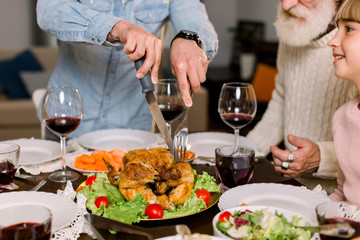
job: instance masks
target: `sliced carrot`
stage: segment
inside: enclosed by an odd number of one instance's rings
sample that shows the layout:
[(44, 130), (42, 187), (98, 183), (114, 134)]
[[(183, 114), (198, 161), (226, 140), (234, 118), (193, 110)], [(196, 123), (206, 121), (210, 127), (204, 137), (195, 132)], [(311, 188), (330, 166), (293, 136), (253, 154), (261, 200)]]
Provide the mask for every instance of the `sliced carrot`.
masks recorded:
[(115, 159), (121, 159), (125, 156), (127, 152), (125, 150), (119, 149), (112, 149), (114, 150), (110, 151), (110, 153), (114, 158)]
[(91, 156), (87, 154), (84, 154), (80, 156), (80, 161), (82, 161), (84, 163), (89, 164), (93, 164), (95, 163), (95, 159)]
[(109, 152), (105, 150), (97, 150), (93, 151), (90, 155), (86, 154), (82, 154), (82, 155), (75, 158), (75, 167), (79, 169), (87, 170), (92, 171), (104, 171), (108, 170), (105, 163), (104, 162), (103, 158), (104, 159), (108, 162), (116, 169), (120, 171), (123, 157), (124, 157), (126, 153), (127, 152), (121, 149), (115, 149)]

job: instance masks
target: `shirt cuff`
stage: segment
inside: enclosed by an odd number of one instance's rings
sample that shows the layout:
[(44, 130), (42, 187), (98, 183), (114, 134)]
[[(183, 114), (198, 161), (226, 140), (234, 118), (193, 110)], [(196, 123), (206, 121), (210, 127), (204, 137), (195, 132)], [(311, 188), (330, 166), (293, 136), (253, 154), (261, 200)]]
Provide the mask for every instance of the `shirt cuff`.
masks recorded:
[(317, 177), (328, 178), (336, 178), (337, 176), (337, 160), (333, 142), (317, 142), (318, 145), (320, 150), (320, 160), (319, 167), (317, 171), (313, 173), (313, 176)]

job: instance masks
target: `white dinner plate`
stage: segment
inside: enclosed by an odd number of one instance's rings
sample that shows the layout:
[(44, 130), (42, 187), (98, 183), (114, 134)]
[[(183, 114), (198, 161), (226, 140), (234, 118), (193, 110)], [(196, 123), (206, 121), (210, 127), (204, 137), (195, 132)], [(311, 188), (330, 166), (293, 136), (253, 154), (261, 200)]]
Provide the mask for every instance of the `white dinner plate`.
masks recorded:
[(20, 152), (19, 165), (29, 165), (42, 163), (54, 160), (61, 157), (60, 143), (55, 141), (46, 140), (40, 139), (18, 139), (14, 140), (8, 140), (3, 142), (10, 142), (18, 144), (20, 147)]
[[(292, 221), (293, 217), (294, 216), (301, 217), (302, 219), (300, 226), (305, 226), (307, 222), (308, 223), (312, 226), (318, 226), (318, 223), (316, 219), (315, 220), (311, 220), (307, 218), (302, 214), (297, 212), (287, 210), (283, 208), (276, 207), (258, 206), (241, 206), (243, 207), (238, 207), (227, 209), (226, 210), (233, 214), (234, 212), (239, 211), (243, 211), (248, 210), (252, 212), (256, 211), (257, 210), (267, 209), (271, 213), (275, 214), (276, 211), (281, 214), (283, 214), (286, 219), (290, 222)], [(224, 239), (234, 239), (222, 233), (216, 228), (216, 224), (218, 221), (219, 217), (223, 212), (224, 211), (220, 212), (214, 217), (212, 222), (214, 234), (216, 236), (222, 237)], [(314, 237), (310, 239), (315, 239)]]
[(77, 206), (74, 201), (67, 197), (52, 193), (43, 192), (27, 191), (17, 191), (19, 192), (0, 193), (0, 208), (22, 204), (33, 204), (45, 206), (51, 210), (53, 216), (52, 221), (52, 233), (70, 224), (77, 216), (79, 211)]
[(312, 221), (316, 221), (315, 207), (319, 204), (323, 202), (329, 201), (329, 198), (321, 193), (310, 190), (304, 187), (299, 187), (290, 185), (271, 183), (252, 183), (254, 184), (249, 184), (238, 186), (229, 190), (222, 194), (219, 201), (219, 208), (222, 210), (229, 209), (235, 207), (239, 207), (243, 202), (251, 206), (259, 206), (278, 207), (301, 214)]
[[(190, 150), (196, 154), (196, 155), (211, 158), (215, 158), (215, 149), (220, 146), (227, 145), (234, 145), (235, 138), (234, 134), (217, 132), (200, 132), (198, 133), (192, 133), (188, 135), (188, 143), (190, 146)], [(264, 155), (256, 149), (256, 145), (253, 141), (240, 135), (238, 140), (239, 145), (249, 147), (255, 149), (255, 157), (261, 157)]]
[(118, 148), (128, 151), (136, 149), (142, 149), (156, 142), (158, 139), (157, 135), (153, 133), (147, 131), (131, 129), (107, 129), (105, 130), (100, 130), (87, 133), (79, 137), (78, 142), (81, 145), (86, 148), (94, 150), (110, 150)]

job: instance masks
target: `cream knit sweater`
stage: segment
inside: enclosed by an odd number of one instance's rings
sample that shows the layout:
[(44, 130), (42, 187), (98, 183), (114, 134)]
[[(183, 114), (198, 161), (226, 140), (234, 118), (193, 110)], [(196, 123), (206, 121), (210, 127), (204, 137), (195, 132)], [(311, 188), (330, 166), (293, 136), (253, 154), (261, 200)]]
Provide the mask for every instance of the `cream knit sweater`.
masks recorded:
[(335, 150), (337, 155), (339, 168), (337, 181), (338, 185), (333, 194), (329, 195), (331, 199), (337, 201), (347, 201), (360, 207), (360, 166), (359, 162), (360, 152), (360, 111), (358, 108), (359, 100), (358, 96), (342, 106), (335, 114), (333, 120), (333, 125), (332, 129), (333, 133)]
[(335, 29), (318, 40), (314, 41), (309, 45), (304, 47), (290, 47), (280, 42), (277, 58), (277, 64), (278, 72), (275, 89), (272, 94), (272, 98), (268, 105), (268, 107), (261, 120), (247, 136), (257, 144), (258, 150), (266, 154), (270, 153), (270, 146), (277, 145), (283, 140), (287, 149), (292, 150), (296, 149), (287, 140), (287, 135), (290, 134), (306, 138), (318, 143), (321, 151), (321, 160), (317, 175), (336, 177), (337, 167), (331, 132), (332, 120), (333, 115), (338, 108), (354, 96), (355, 87), (349, 82), (339, 79), (334, 75), (333, 58), (331, 48), (327, 46), (327, 42), (335, 35)]

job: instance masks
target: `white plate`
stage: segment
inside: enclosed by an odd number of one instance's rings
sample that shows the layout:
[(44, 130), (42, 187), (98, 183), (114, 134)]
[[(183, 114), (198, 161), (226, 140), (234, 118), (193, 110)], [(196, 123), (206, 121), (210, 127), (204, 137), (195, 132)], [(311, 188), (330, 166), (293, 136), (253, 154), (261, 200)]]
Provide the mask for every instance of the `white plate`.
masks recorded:
[[(296, 215), (304, 220), (301, 223), (301, 225), (305, 225), (307, 222), (312, 226), (317, 226), (318, 224), (317, 220), (311, 220), (306, 217), (303, 215), (297, 212), (287, 210), (283, 208), (276, 207), (258, 206), (244, 206), (242, 207), (237, 207), (228, 209), (225, 211), (230, 211), (228, 212), (233, 213), (236, 211), (242, 211), (249, 210), (253, 212), (257, 210), (266, 209), (268, 209), (269, 212), (274, 213), (276, 211), (283, 214), (285, 218), (289, 221), (291, 221), (293, 216)], [(216, 228), (216, 224), (218, 221), (220, 215), (223, 211), (217, 214), (213, 219), (212, 223), (213, 227), (214, 235), (217, 236), (221, 237), (225, 239), (234, 239), (227, 236), (222, 233)]]
[(127, 151), (138, 149), (142, 149), (156, 142), (158, 139), (157, 135), (153, 133), (145, 131), (132, 129), (108, 129), (104, 130), (100, 130), (87, 133), (79, 137), (78, 142), (81, 145), (86, 148), (94, 150), (111, 150), (117, 148), (123, 149)]
[(47, 207), (51, 210), (53, 216), (52, 221), (52, 233), (70, 224), (77, 216), (79, 211), (77, 205), (70, 198), (52, 193), (43, 192), (27, 191), (17, 191), (19, 192), (0, 193), (0, 208), (21, 204), (32, 204), (41, 205)]
[[(227, 133), (213, 132), (201, 132), (199, 133), (192, 133), (188, 135), (188, 143), (190, 146), (190, 150), (197, 155), (211, 158), (215, 158), (215, 149), (220, 146), (227, 145), (234, 145), (235, 138), (234, 134)], [(255, 149), (255, 157), (261, 157), (264, 155), (256, 150), (256, 145), (253, 141), (242, 136), (239, 136), (239, 145), (249, 147)]]
[(20, 154), (19, 165), (29, 165), (42, 163), (54, 160), (61, 157), (60, 143), (59, 142), (40, 139), (17, 139), (15, 140), (8, 140), (3, 142), (10, 142), (18, 144), (20, 147)]
[(247, 184), (233, 188), (227, 191), (221, 196), (218, 204), (220, 209), (223, 210), (240, 206), (243, 202), (251, 206), (259, 206), (278, 207), (301, 214), (312, 221), (316, 221), (315, 207), (322, 202), (330, 201), (328, 197), (321, 194), (321, 193), (312, 191), (304, 187), (298, 187), (289, 185), (272, 183), (255, 183), (253, 184)]

